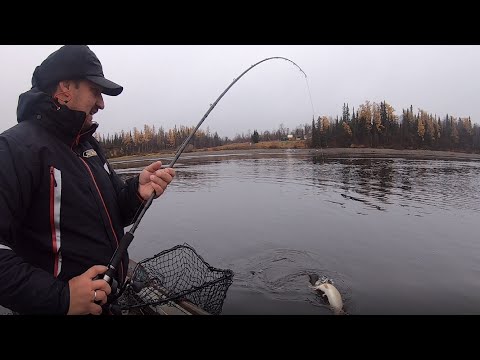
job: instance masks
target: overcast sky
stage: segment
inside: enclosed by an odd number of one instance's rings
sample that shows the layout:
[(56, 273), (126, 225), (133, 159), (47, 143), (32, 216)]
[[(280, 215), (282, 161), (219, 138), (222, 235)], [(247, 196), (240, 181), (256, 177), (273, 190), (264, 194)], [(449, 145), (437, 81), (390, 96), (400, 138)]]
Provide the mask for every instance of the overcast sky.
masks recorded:
[[(458, 117), (471, 116), (473, 122), (480, 123), (480, 46), (440, 45), (434, 46), (410, 45), (285, 45), (279, 46), (247, 45), (141, 45), (89, 45), (102, 62), (105, 77), (125, 87), (123, 93), (116, 97), (104, 96), (105, 108), (93, 117), (100, 125), (98, 132), (104, 135), (149, 125), (162, 126), (166, 130), (176, 125), (196, 126), (209, 107), (236, 77), (252, 65), (265, 58), (279, 56), (288, 58), (301, 67), (308, 77), (306, 82), (304, 75), (290, 62), (275, 59), (264, 62), (251, 70), (236, 83), (214, 108), (201, 127), (231, 138), (240, 133), (278, 129), (280, 124), (292, 129), (322, 115), (332, 116), (341, 115), (343, 103), (356, 108), (366, 101), (379, 102), (384, 100), (395, 108), (397, 115), (401, 115), (402, 108), (412, 106), (443, 117), (446, 113)], [(33, 69), (60, 45), (24, 45), (12, 46), (0, 45), (0, 111), (0, 132), (16, 124), (16, 110), (19, 94), (30, 89)], [(313, 111), (310, 100), (309, 89), (313, 103)]]

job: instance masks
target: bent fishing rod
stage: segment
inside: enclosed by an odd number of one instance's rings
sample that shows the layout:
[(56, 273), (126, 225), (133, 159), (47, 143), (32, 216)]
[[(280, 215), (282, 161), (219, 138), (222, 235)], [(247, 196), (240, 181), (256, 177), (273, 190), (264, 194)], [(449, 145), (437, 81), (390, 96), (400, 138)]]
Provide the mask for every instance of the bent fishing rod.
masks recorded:
[[(108, 270), (103, 275), (104, 280), (111, 284), (115, 272), (127, 250), (127, 249), (134, 237), (134, 233), (145, 213), (147, 211), (155, 197), (155, 191), (153, 191), (134, 223), (128, 232), (125, 233), (120, 242), (108, 265), (107, 264)], [(254, 67), (266, 61), (274, 59), (280, 59), (288, 61), (295, 65), (304, 75), (307, 80), (307, 75), (296, 63), (289, 59), (284, 57), (269, 57), (271, 58), (266, 58), (252, 65), (239, 76), (232, 81), (228, 87), (227, 87), (210, 107), (194, 129), (181, 145), (177, 151), (172, 161), (167, 165), (162, 165), (162, 168), (172, 168), (198, 129), (223, 96), (224, 96), (235, 83)], [(312, 110), (313, 108), (313, 103), (310, 96), (310, 100), (312, 103)]]

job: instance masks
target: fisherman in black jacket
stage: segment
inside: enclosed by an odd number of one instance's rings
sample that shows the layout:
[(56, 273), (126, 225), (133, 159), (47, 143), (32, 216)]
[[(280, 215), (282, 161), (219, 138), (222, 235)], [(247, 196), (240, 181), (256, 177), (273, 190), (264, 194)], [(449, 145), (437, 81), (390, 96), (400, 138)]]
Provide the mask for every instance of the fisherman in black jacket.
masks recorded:
[[(122, 91), (122, 87), (104, 77), (102, 66), (95, 54), (86, 46), (63, 46), (45, 59), (34, 71), (31, 89), (20, 95), (17, 110), (17, 124), (0, 135), (0, 305), (22, 314), (100, 314), (112, 289), (104, 279), (94, 279), (97, 275), (105, 273), (106, 267), (124, 233), (124, 227), (133, 223), (135, 216), (154, 190), (157, 198), (163, 193), (175, 175), (174, 169), (162, 169), (160, 160), (148, 166), (139, 175), (126, 181), (121, 180), (109, 164), (93, 135), (98, 125), (92, 121), (94, 114), (105, 107), (102, 95), (118, 96)], [(121, 285), (125, 279), (129, 259), (126, 254), (116, 273), (116, 281)]]

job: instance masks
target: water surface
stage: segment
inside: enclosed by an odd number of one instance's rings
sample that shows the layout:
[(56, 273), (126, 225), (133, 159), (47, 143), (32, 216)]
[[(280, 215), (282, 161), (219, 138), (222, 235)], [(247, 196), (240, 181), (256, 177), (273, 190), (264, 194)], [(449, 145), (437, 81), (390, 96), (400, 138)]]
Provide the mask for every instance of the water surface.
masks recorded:
[[(143, 218), (130, 249), (131, 258), (140, 260), (178, 244), (189, 243), (212, 266), (231, 269), (235, 272), (234, 281), (227, 294), (221, 314), (332, 314), (326, 303), (308, 287), (308, 273), (316, 273), (331, 279), (344, 298), (345, 310), (350, 314), (480, 314), (480, 245), (476, 235), (479, 217), (480, 163), (476, 161), (415, 160), (399, 158), (339, 158), (314, 155), (288, 150), (255, 155), (238, 153), (234, 156), (182, 156), (176, 166), (177, 176), (165, 194), (154, 202)], [(119, 173), (126, 177), (139, 172), (144, 166), (143, 162), (116, 163)]]

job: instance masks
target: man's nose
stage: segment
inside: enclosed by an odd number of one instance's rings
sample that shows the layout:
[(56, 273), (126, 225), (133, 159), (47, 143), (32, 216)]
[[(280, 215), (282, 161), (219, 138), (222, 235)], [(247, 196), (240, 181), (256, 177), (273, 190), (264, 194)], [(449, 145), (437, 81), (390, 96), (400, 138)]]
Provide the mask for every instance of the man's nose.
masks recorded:
[(97, 100), (96, 104), (98, 108), (103, 110), (104, 108), (104, 101), (102, 95), (100, 94)]

